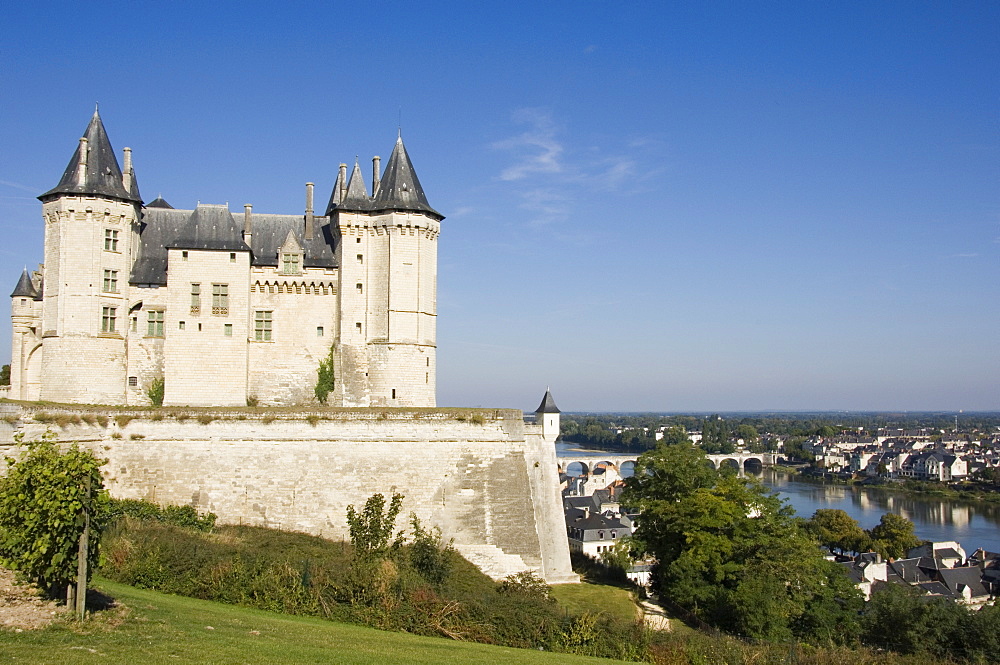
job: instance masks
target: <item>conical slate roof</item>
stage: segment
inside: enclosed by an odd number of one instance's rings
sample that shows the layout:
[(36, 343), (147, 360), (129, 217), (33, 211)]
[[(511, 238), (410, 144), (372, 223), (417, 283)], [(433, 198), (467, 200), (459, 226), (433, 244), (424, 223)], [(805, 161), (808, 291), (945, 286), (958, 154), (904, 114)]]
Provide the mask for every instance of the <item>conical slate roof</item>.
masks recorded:
[(11, 294), (10, 298), (23, 297), (29, 297), (35, 300), (39, 295), (33, 284), (27, 269), (25, 268), (14, 290)]
[(199, 205), (179, 231), (176, 240), (168, 244), (167, 248), (225, 250), (234, 251), (251, 251), (242, 239), (242, 229), (237, 223), (225, 205)]
[(536, 409), (535, 413), (561, 413), (555, 404), (549, 389), (547, 389), (542, 401), (538, 408)]
[(342, 210), (359, 211), (367, 211), (373, 209), (372, 199), (368, 194), (365, 182), (358, 162), (356, 161), (352, 173), (348, 182), (347, 191), (343, 201), (341, 201), (336, 207)]
[(374, 196), (374, 210), (396, 210), (425, 212), (439, 218), (444, 218), (429, 205), (400, 136), (389, 159), (377, 191)]
[[(123, 175), (99, 114), (96, 109), (84, 134), (87, 141), (86, 166), (80, 166), (80, 143), (77, 147), (57, 186), (38, 197), (43, 200), (48, 197), (59, 194), (81, 194), (112, 198), (141, 203), (135, 179), (131, 179), (131, 191), (126, 190), (123, 184)], [(81, 180), (81, 168), (86, 169)]]
[(171, 209), (175, 208), (171, 205), (160, 196), (159, 196), (144, 207), (149, 208), (161, 208)]

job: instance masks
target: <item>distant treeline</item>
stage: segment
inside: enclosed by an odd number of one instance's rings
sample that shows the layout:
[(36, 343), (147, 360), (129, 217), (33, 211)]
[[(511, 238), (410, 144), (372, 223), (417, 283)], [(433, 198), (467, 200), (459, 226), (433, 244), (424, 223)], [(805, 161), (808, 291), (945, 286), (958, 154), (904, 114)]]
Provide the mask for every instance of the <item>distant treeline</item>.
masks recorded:
[[(699, 415), (598, 413), (588, 414), (565, 413), (562, 418), (561, 435), (563, 440), (589, 447), (630, 452), (640, 452), (654, 448), (657, 442), (655, 435), (658, 429), (665, 428), (665, 439), (669, 443), (689, 430), (703, 432), (702, 447), (709, 452), (732, 452), (738, 439), (743, 439), (746, 447), (752, 450), (761, 451), (775, 448), (767, 435), (793, 439), (793, 445), (810, 436), (831, 436), (846, 431), (857, 432), (860, 428), (871, 435), (879, 428), (955, 430), (956, 413), (897, 413), (853, 412), (849, 413), (801, 413), (787, 414), (765, 413), (742, 413)], [(958, 414), (958, 427), (961, 432), (997, 432), (1000, 427), (1000, 413)]]

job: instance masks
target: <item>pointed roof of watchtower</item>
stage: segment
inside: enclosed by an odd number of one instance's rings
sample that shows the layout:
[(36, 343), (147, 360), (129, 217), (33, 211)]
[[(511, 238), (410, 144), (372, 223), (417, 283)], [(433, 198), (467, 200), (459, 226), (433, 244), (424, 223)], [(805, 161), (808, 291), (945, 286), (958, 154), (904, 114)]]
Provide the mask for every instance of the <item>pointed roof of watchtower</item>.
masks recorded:
[(343, 200), (337, 205), (338, 209), (357, 211), (366, 211), (372, 209), (372, 199), (368, 194), (366, 185), (358, 162), (356, 161), (352, 172), (348, 182), (346, 194)]
[[(39, 196), (41, 200), (59, 194), (79, 194), (99, 196), (141, 203), (134, 175), (131, 179), (130, 191), (125, 189), (123, 182), (123, 175), (97, 109), (96, 108), (83, 137), (86, 141), (80, 141), (57, 186)], [(81, 149), (86, 149), (86, 154), (81, 155)]]
[(374, 209), (379, 210), (394, 210), (424, 212), (438, 218), (444, 218), (429, 205), (403, 143), (401, 136), (399, 136), (379, 184), (378, 190), (374, 195)]
[(39, 295), (33, 284), (30, 275), (25, 267), (17, 284), (17, 285), (11, 294), (10, 298), (21, 297), (29, 297), (34, 299), (38, 297)]
[(561, 413), (555, 404), (549, 389), (547, 389), (541, 403), (534, 413)]

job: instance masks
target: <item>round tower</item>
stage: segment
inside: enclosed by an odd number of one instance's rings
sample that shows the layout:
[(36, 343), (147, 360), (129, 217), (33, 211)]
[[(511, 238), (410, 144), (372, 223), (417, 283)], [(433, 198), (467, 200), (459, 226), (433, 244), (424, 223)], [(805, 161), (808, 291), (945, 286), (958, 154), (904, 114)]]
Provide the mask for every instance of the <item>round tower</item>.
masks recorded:
[(428, 202), (400, 137), (382, 175), (378, 176), (379, 158), (373, 159), (373, 196), (369, 196), (357, 162), (349, 179), (343, 164), (327, 212), (335, 229), (339, 270), (339, 322), (335, 353), (338, 401), (344, 406), (407, 406), (430, 407), (436, 406), (436, 305), (437, 239), (443, 217)]
[(125, 337), (128, 331), (128, 289), (141, 203), (131, 163), (130, 149), (125, 149), (125, 172), (119, 166), (97, 109), (57, 186), (41, 195), (45, 233), (44, 291), (42, 302), (41, 332), (43, 347), (40, 399), (53, 401), (114, 404), (125, 403), (126, 383)]

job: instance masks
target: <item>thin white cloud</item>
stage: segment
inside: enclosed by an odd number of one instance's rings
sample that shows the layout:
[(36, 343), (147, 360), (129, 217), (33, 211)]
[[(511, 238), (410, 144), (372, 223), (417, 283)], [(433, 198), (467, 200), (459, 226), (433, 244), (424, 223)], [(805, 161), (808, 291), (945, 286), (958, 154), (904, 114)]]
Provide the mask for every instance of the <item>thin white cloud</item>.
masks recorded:
[(17, 189), (25, 191), (30, 193), (37, 194), (41, 190), (27, 186), (17, 183), (4, 180), (0, 180), (0, 185)]
[(517, 160), (515, 164), (503, 170), (500, 175), (500, 180), (513, 181), (524, 179), (534, 174), (550, 174), (563, 172), (563, 168), (560, 159), (564, 150), (562, 144), (556, 140), (556, 130), (550, 113), (541, 109), (533, 108), (524, 108), (515, 112), (513, 120), (519, 124), (526, 124), (530, 127), (520, 134), (493, 144), (493, 148), (512, 152)]

